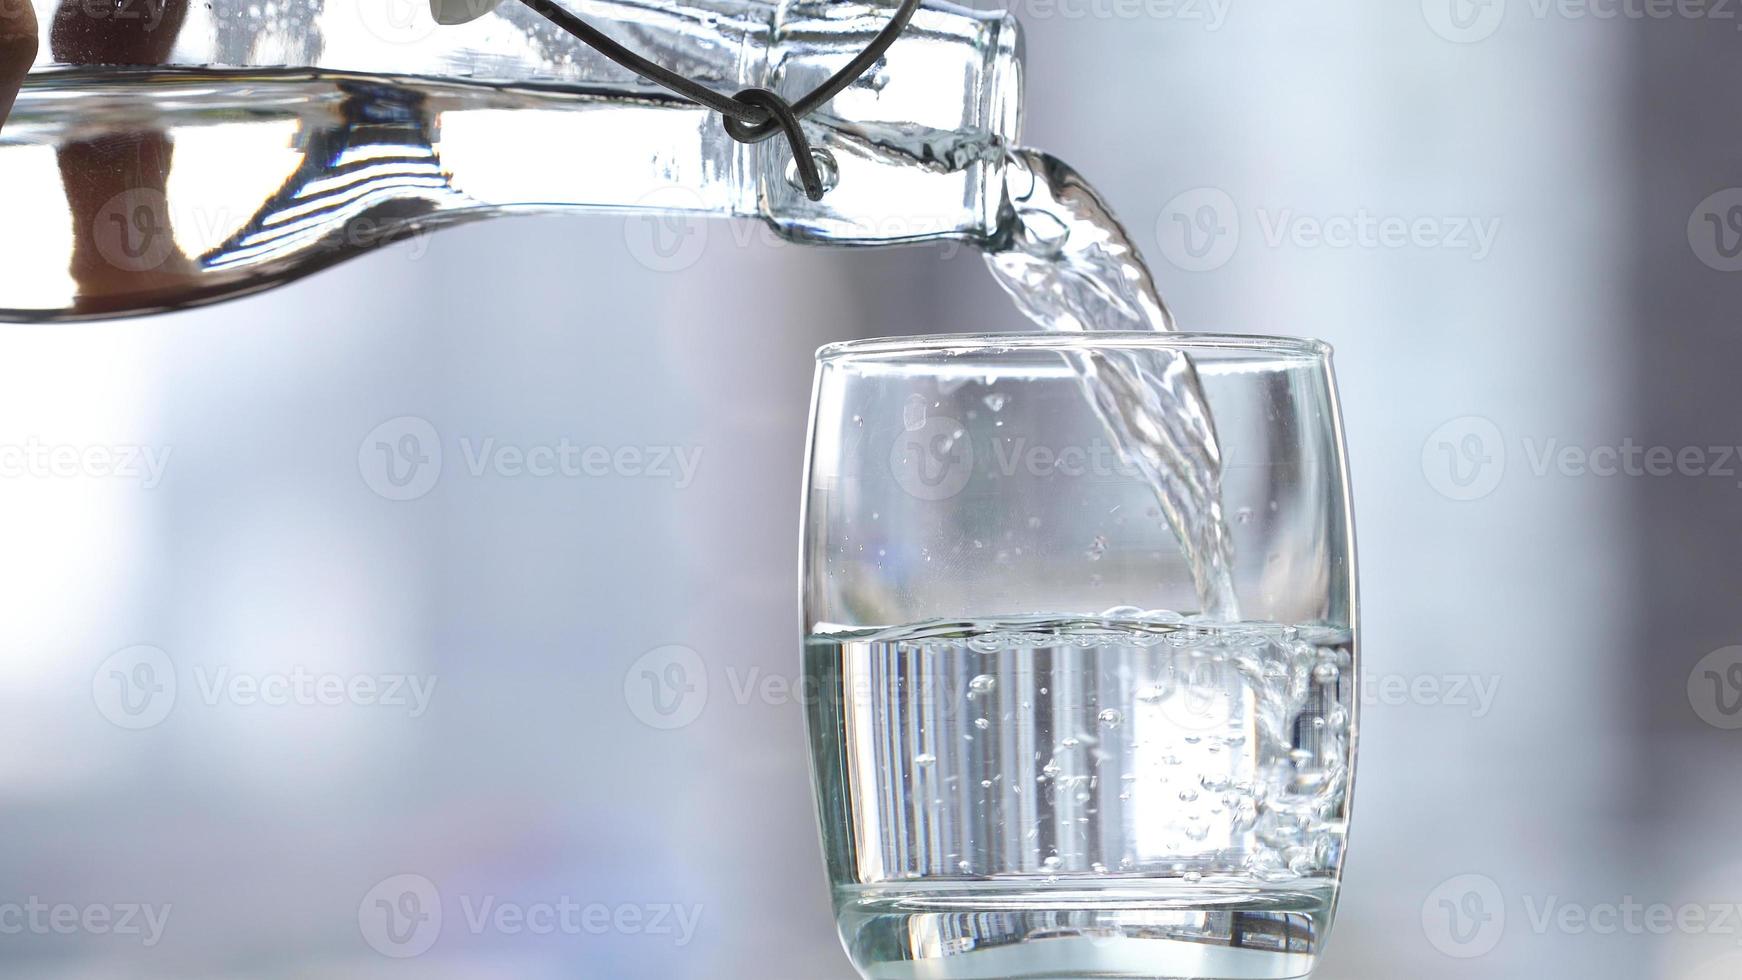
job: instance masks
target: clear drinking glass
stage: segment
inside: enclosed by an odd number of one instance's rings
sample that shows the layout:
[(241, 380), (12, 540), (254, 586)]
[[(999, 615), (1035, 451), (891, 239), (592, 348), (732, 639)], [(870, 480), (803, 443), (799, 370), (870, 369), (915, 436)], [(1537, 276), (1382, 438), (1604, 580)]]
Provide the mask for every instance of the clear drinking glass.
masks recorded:
[(802, 570), (810, 733), (824, 844), (840, 930), (856, 969), (870, 978), (1295, 978), (1311, 972), (1330, 926), (1344, 854), (1356, 735), (1355, 566), (1345, 464), (1329, 349), (1318, 341), (1205, 335), (1094, 333), (939, 337), (836, 344), (819, 352), (808, 460)]

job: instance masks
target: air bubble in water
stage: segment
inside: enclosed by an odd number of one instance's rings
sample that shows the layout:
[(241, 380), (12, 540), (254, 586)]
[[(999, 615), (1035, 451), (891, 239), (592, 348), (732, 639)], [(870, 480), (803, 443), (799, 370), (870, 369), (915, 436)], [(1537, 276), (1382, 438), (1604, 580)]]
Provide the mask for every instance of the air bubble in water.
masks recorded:
[(1099, 712), (1098, 719), (1101, 724), (1109, 728), (1116, 728), (1123, 722), (1123, 714), (1116, 709), (1109, 708)]
[(992, 675), (982, 674), (971, 679), (969, 686), (969, 699), (991, 693), (996, 685), (996, 680)]

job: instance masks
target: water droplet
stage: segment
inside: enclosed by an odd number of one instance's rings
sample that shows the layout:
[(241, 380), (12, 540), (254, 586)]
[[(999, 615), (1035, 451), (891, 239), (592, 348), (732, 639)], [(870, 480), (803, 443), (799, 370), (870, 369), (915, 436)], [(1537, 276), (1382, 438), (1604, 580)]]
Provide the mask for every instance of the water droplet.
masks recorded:
[[(829, 191), (838, 186), (840, 177), (838, 164), (832, 153), (825, 149), (812, 148), (811, 155), (814, 162), (824, 191)], [(803, 192), (804, 185), (795, 160), (789, 159), (786, 166), (785, 177), (790, 186)]]
[(1006, 394), (994, 392), (986, 395), (983, 400), (987, 407), (994, 413), (1000, 412), (1007, 403), (1007, 398)]
[(988, 730), (990, 726), (990, 721), (985, 718), (977, 718), (973, 723), (976, 728), (982, 731)]
[(1101, 725), (1110, 728), (1117, 728), (1123, 721), (1123, 714), (1117, 709), (1108, 708), (1101, 711), (1098, 716), (1098, 720)]

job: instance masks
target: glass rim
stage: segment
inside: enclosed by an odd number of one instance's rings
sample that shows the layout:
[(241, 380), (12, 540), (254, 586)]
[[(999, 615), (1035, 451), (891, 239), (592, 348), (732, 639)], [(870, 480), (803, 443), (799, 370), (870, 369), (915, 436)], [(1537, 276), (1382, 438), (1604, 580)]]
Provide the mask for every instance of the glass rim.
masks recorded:
[(1022, 351), (1123, 349), (1167, 349), (1189, 354), (1221, 352), (1289, 357), (1313, 361), (1327, 360), (1333, 352), (1331, 345), (1315, 338), (1192, 332), (1168, 333), (1139, 331), (1064, 332), (1027, 331), (960, 334), (923, 335), (871, 338), (832, 343), (818, 348), (815, 358), (822, 364), (866, 356), (899, 355), (925, 355), (931, 357)]

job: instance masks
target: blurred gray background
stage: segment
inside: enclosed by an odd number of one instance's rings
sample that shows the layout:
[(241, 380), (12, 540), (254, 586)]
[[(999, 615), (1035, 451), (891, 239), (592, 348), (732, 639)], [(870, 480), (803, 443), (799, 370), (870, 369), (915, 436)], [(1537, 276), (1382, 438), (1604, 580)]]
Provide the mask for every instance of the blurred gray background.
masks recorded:
[[(814, 347), (859, 336), (1022, 328), (973, 255), (939, 247), (872, 253), (807, 251), (733, 225), (707, 225), (692, 265), (664, 272), (637, 260), (642, 218), (506, 220), (440, 233), (239, 303), (142, 321), (0, 329), (0, 445), (139, 448), (164, 463), (157, 476), (0, 478), (0, 971), (18, 977), (850, 978), (831, 922), (810, 802), (797, 674), (796, 560), (800, 469)], [(1733, 831), (1742, 797), (1741, 612), (1742, 465), (1740, 260), (1742, 15), (1728, 3), (1190, 0), (1131, 7), (1022, 0), (1029, 38), (1028, 141), (1073, 161), (1125, 215), (1187, 329), (1320, 336), (1337, 347), (1356, 497), (1368, 679), (1357, 816), (1343, 912), (1321, 975), (1332, 980), (1577, 977), (1595, 980), (1724, 980), (1742, 975), (1742, 860)], [(634, 447), (649, 453), (639, 477), (473, 476), (467, 459), (489, 445)], [(638, 660), (671, 644), (696, 651), (708, 685), (673, 729), (638, 687)], [(443, 460), (433, 484), (400, 486), (370, 473), (370, 445), (433, 432)], [(446, 913), (439, 934), (371, 935), (373, 902), (433, 887)], [(566, 899), (611, 923), (551, 936), (514, 923)], [(19, 927), (32, 906), (115, 916), (114, 926)], [(162, 695), (141, 707), (104, 700), (116, 672)]]

